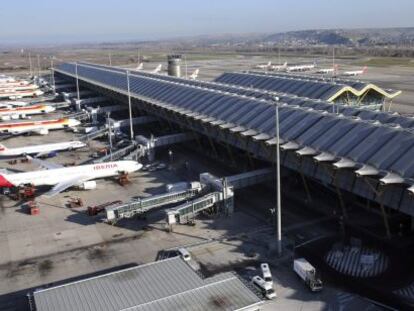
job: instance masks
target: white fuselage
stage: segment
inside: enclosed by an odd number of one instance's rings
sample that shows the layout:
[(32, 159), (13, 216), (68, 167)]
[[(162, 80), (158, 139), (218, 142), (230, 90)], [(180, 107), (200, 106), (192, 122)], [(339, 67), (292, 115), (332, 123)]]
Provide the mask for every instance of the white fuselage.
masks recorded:
[(315, 68), (315, 66), (314, 64), (311, 64), (307, 65), (295, 65), (289, 66), (285, 69), (290, 72), (293, 71), (307, 71), (311, 70)]
[(50, 130), (67, 128), (76, 126), (80, 124), (79, 120), (73, 119), (57, 119), (53, 120), (35, 121), (24, 122), (2, 123), (0, 125), (0, 133), (17, 133), (44, 130)]
[(332, 68), (329, 68), (325, 69), (321, 69), (317, 71), (316, 72), (316, 73), (325, 74), (333, 73), (334, 71), (334, 69)]
[(13, 107), (24, 107), (29, 105), (30, 103), (31, 102), (15, 101), (1, 101), (0, 103), (0, 107), (8, 108)]
[(51, 106), (45, 105), (32, 105), (34, 106), (30, 106), (11, 108), (0, 108), (0, 116), (25, 115), (34, 115), (48, 113), (55, 111), (55, 108)]
[(16, 91), (10, 90), (12, 91), (7, 90), (3, 91), (0, 90), (0, 98), (18, 99), (26, 97), (35, 97), (44, 94), (41, 90), (30, 90), (20, 91)]
[(118, 161), (116, 162), (111, 162), (96, 164), (83, 165), (71, 167), (67, 167), (45, 170), (11, 174), (6, 174), (0, 175), (0, 187), (10, 187), (30, 184), (34, 186), (53, 186), (61, 182), (62, 178), (69, 178), (79, 176), (85, 177), (82, 180), (91, 180), (109, 177), (116, 176), (123, 172), (126, 173), (131, 173), (138, 170), (143, 166), (139, 163), (134, 161)]
[(13, 156), (30, 155), (34, 154), (47, 153), (57, 151), (82, 148), (86, 146), (86, 144), (82, 142), (78, 141), (71, 141), (67, 142), (64, 142), (48, 144), (29, 146), (14, 148), (7, 148), (0, 145), (0, 156)]
[(354, 76), (361, 75), (365, 72), (362, 70), (358, 70), (356, 71), (349, 71), (343, 72), (343, 75), (346, 76)]

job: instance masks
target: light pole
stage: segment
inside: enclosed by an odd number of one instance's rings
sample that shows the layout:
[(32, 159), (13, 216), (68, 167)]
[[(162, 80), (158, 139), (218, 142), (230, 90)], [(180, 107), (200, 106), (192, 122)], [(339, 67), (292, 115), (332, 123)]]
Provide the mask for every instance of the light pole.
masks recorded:
[(110, 121), (111, 121), (110, 116), (110, 112), (108, 112), (107, 115), (108, 128), (108, 132), (110, 148), (110, 158), (112, 162), (112, 147), (113, 149), (112, 142), (112, 125)]
[(128, 100), (129, 110), (130, 128), (130, 138), (132, 142), (134, 139), (133, 127), (132, 120), (132, 107), (131, 100), (130, 85), (129, 72), (127, 69), (126, 73), (127, 81)]
[(37, 80), (39, 85), (40, 77), (41, 70), (40, 61), (40, 56), (41, 55), (37, 54), (37, 58), (38, 70), (38, 75)]
[(51, 83), (54, 95), (55, 93), (55, 85), (54, 72), (53, 65), (54, 67), (53, 59), (53, 55), (51, 58)]
[(279, 121), (279, 98), (275, 96), (275, 107), (276, 129), (276, 170), (277, 204), (276, 210), (277, 222), (276, 235), (277, 233), (277, 247), (278, 255), (281, 256), (282, 254), (282, 241), (281, 218), (281, 189), (280, 166), (280, 144)]
[(32, 63), (31, 54), (29, 51), (29, 64), (30, 72), (30, 76), (33, 77), (34, 75), (32, 68)]
[(76, 82), (77, 98), (78, 102), (80, 99), (79, 85), (78, 76), (78, 64), (76, 61), (75, 66), (75, 68)]

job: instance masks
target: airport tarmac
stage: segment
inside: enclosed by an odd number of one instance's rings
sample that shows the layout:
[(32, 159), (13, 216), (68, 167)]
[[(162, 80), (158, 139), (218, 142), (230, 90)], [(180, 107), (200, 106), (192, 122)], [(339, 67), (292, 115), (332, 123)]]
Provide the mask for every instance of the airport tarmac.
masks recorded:
[[(115, 180), (99, 180), (97, 190), (87, 191), (70, 190), (51, 198), (38, 200), (41, 215), (31, 216), (15, 202), (4, 201), (4, 206), (0, 211), (0, 280), (0, 310), (25, 310), (25, 293), (29, 289), (57, 283), (70, 279), (78, 279), (97, 272), (123, 266), (140, 264), (154, 261), (160, 251), (186, 245), (207, 273), (236, 269), (248, 279), (251, 275), (244, 273), (264, 259), (270, 262), (276, 281), (276, 290), (280, 296), (277, 300), (266, 303), (264, 310), (282, 307), (286, 310), (356, 310), (377, 310), (372, 304), (357, 296), (334, 289), (327, 284), (324, 292), (316, 295), (309, 292), (292, 271), (291, 262), (292, 239), (299, 235), (318, 236), (329, 230), (319, 225), (327, 219), (323, 216), (298, 215), (286, 208), (283, 217), (286, 228), (286, 255), (278, 260), (272, 251), (272, 246), (262, 241), (272, 241), (273, 229), (267, 216), (262, 211), (272, 207), (272, 195), (255, 196), (248, 189), (241, 195), (236, 195), (236, 210), (232, 217), (217, 216), (211, 217), (202, 217), (196, 221), (196, 226), (177, 225), (172, 233), (166, 232), (165, 215), (162, 210), (151, 213), (144, 219), (124, 219), (114, 226), (102, 222), (102, 216), (86, 216), (86, 207), (116, 200), (127, 201), (137, 196), (141, 197), (164, 192), (165, 184), (194, 179), (201, 172), (209, 171), (219, 176), (232, 174), (224, 168), (197, 154), (174, 148), (175, 160), (171, 170), (167, 169), (152, 172), (140, 171), (131, 175), (131, 183), (121, 187)], [(72, 132), (54, 131), (47, 136), (21, 136), (9, 140), (11, 146), (67, 140), (77, 137)], [(92, 151), (79, 150), (61, 153), (50, 161), (61, 163), (77, 162), (87, 159)], [(67, 208), (66, 204), (71, 197), (81, 197), (85, 207), (74, 209)], [(36, 169), (31, 163), (20, 163), (12, 166), (2, 159), (0, 166), (18, 169)], [(183, 172), (180, 164), (187, 160), (191, 166), (191, 173)], [(168, 158), (165, 150), (156, 154), (159, 160), (164, 161)], [(252, 206), (261, 207), (251, 213)]]

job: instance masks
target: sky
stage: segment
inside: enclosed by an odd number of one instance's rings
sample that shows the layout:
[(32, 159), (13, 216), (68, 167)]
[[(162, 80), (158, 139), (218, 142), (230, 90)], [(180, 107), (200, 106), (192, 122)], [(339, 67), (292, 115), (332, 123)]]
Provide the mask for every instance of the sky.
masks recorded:
[(0, 5), (0, 43), (24, 43), (41, 42), (45, 43), (118, 41), (127, 40), (154, 40), (186, 36), (219, 34), (224, 33), (274, 33), (295, 30), (337, 28), (413, 27), (414, 0), (408, 0), (203, 0), (71, 0), (67, 1), (57, 0), (20, 0), (18, 1), (3, 1)]

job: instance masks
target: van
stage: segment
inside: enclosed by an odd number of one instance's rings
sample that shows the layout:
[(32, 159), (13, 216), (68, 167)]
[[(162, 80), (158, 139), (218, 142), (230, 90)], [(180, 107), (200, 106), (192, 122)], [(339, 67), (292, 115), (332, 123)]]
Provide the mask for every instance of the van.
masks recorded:
[(271, 272), (268, 264), (267, 263), (263, 263), (260, 265), (261, 269), (263, 278), (265, 281), (266, 282), (271, 284), (272, 285), (273, 285), (273, 281)]
[(178, 252), (184, 261), (189, 261), (191, 260), (191, 256), (188, 250), (184, 248), (180, 248), (179, 247)]
[(276, 293), (273, 288), (273, 285), (272, 285), (259, 276), (254, 276), (251, 281), (254, 286), (261, 291), (261, 292), (266, 298), (270, 300), (275, 298), (277, 297)]

